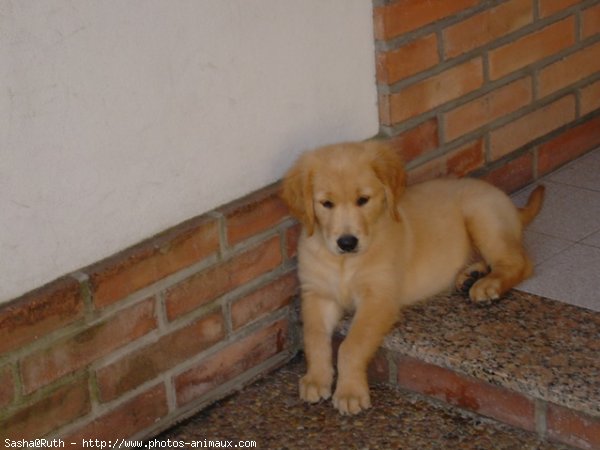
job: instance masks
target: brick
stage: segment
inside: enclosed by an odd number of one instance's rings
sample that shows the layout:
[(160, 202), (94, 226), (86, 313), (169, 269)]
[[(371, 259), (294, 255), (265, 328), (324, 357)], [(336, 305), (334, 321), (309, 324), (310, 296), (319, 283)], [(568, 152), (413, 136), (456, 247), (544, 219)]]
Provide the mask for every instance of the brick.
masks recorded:
[(490, 137), (490, 155), (492, 160), (496, 160), (530, 142), (575, 119), (575, 100), (573, 96), (566, 96), (550, 104), (536, 110), (491, 132)]
[(15, 395), (15, 385), (12, 371), (10, 367), (6, 366), (7, 367), (0, 368), (0, 409), (5, 407), (12, 403), (14, 399)]
[(85, 439), (97, 439), (108, 441), (130, 437), (153, 425), (168, 414), (166, 387), (162, 383), (147, 390), (124, 403), (101, 415), (68, 436), (62, 438), (66, 442), (81, 442)]
[(575, 43), (575, 20), (572, 16), (555, 23), (547, 26), (539, 30), (489, 52), (489, 62), (490, 78), (494, 80), (555, 54), (571, 46)]
[(298, 288), (298, 280), (295, 273), (289, 273), (235, 302), (231, 306), (231, 314), (234, 331), (249, 323), (264, 317), (270, 313), (290, 304), (297, 292)]
[(168, 320), (172, 320), (195, 309), (256, 278), (278, 267), (282, 261), (281, 248), (279, 236), (274, 237), (235, 256), (231, 259), (197, 274), (168, 289), (165, 294), (165, 303)]
[(398, 152), (404, 162), (407, 163), (418, 157), (439, 148), (438, 127), (438, 118), (432, 118), (420, 124), (415, 127), (389, 139), (388, 143)]
[(301, 234), (302, 226), (298, 223), (297, 223), (290, 227), (286, 231), (286, 253), (288, 258), (293, 258), (297, 256), (297, 248), (299, 240)]
[(0, 354), (17, 349), (73, 322), (83, 317), (84, 307), (80, 286), (77, 281), (69, 277), (65, 277), (27, 294), (0, 307)]
[(482, 46), (519, 29), (533, 21), (533, 4), (531, 0), (512, 0), (473, 16), (447, 28), (443, 32), (445, 55), (448, 58), (454, 57), (476, 48)]
[(550, 438), (556, 440), (569, 444), (582, 449), (596, 449), (600, 448), (600, 418), (588, 416), (573, 410), (553, 404), (547, 404), (547, 433)]
[(204, 360), (198, 365), (177, 376), (174, 380), (178, 406), (181, 406), (201, 397), (226, 382), (231, 380), (279, 353), (288, 347), (288, 324), (286, 320), (281, 320), (229, 346), (218, 353)]
[(581, 2), (581, 0), (539, 0), (539, 9), (540, 17), (546, 17), (563, 10), (571, 6)]
[(584, 87), (580, 91), (580, 111), (581, 115), (587, 114), (599, 108), (600, 108), (600, 81), (596, 82)]
[(538, 174), (543, 175), (552, 171), (564, 164), (578, 157), (600, 145), (600, 115), (582, 124), (567, 130), (551, 140), (539, 146), (538, 151)]
[(130, 354), (98, 370), (97, 375), (101, 401), (106, 402), (114, 399), (126, 392), (156, 377), (180, 363), (217, 343), (225, 337), (225, 327), (222, 315), (216, 313), (202, 318), (187, 326), (162, 337), (157, 341)]
[(461, 177), (483, 166), (485, 161), (484, 156), (484, 144), (482, 138), (469, 142), (450, 152), (433, 159), (409, 171), (408, 176), (408, 184), (414, 184), (450, 174)]
[(398, 384), (402, 387), (442, 400), (448, 403), (506, 423), (521, 428), (532, 431), (535, 429), (535, 409), (533, 401), (518, 393), (501, 388), (458, 373), (451, 370), (406, 357), (401, 357), (397, 360), (398, 378)]
[(136, 291), (162, 279), (167, 276), (204, 259), (219, 250), (219, 242), (217, 221), (210, 218), (200, 218), (191, 220), (139, 245), (118, 254), (85, 270), (90, 276), (94, 302), (97, 308), (101, 308), (110, 305)]
[(86, 415), (92, 409), (87, 384), (87, 379), (78, 379), (49, 393), (46, 397), (26, 406), (0, 421), (0, 440), (9, 439), (31, 439), (40, 438), (48, 433), (77, 419)]
[(589, 38), (599, 33), (600, 33), (600, 4), (591, 7), (584, 10), (582, 14), (582, 37), (585, 39)]
[(600, 71), (600, 42), (587, 47), (556, 62), (540, 70), (538, 79), (539, 91), (540, 96), (545, 96), (596, 73)]
[(447, 175), (447, 165), (445, 155), (435, 158), (420, 165), (408, 171), (407, 178), (407, 184), (411, 185), (442, 176)]
[(507, 193), (511, 193), (532, 182), (534, 177), (533, 166), (533, 157), (529, 152), (505, 163), (501, 166), (491, 170), (481, 178), (498, 187)]
[(390, 109), (383, 112), (384, 125), (389, 125), (397, 123), (426, 112), (475, 90), (483, 85), (483, 71), (481, 58), (475, 58), (424, 80), (411, 85), (396, 93), (388, 94), (385, 106)]
[(378, 83), (391, 84), (435, 66), (439, 61), (437, 46), (437, 38), (435, 34), (431, 34), (424, 37), (416, 39), (396, 49), (385, 52), (378, 52), (376, 56), (377, 78)]
[(458, 107), (445, 114), (445, 136), (448, 141), (452, 140), (519, 109), (531, 103), (532, 99), (532, 86), (530, 77), (525, 77), (495, 90), (472, 101)]
[(220, 210), (226, 216), (227, 230), (227, 237), (229, 245), (234, 245), (248, 238), (265, 231), (271, 228), (289, 215), (288, 209), (278, 195), (279, 186), (271, 186), (242, 199)]
[(387, 40), (422, 27), (455, 14), (468, 8), (478, 4), (480, 0), (455, 0), (451, 1), (443, 0), (431, 0), (424, 2), (421, 0), (399, 0), (390, 4), (374, 8), (375, 37), (379, 40)]
[[(370, 362), (367, 369), (367, 373), (369, 384), (374, 383), (389, 383), (390, 377), (390, 369), (386, 351), (380, 349), (373, 358)], [(337, 354), (335, 359), (337, 362)]]
[(70, 337), (58, 341), (47, 347), (24, 358), (20, 364), (24, 393), (30, 393), (41, 387), (50, 383), (65, 375), (82, 368), (101, 357), (107, 355), (114, 350), (146, 334), (158, 326), (154, 314), (154, 299), (149, 299), (124, 310), (103, 322), (86, 329)]
[(454, 150), (445, 157), (446, 161), (447, 173), (461, 177), (466, 175), (483, 166), (485, 162), (484, 153), (484, 143), (482, 138), (468, 143)]

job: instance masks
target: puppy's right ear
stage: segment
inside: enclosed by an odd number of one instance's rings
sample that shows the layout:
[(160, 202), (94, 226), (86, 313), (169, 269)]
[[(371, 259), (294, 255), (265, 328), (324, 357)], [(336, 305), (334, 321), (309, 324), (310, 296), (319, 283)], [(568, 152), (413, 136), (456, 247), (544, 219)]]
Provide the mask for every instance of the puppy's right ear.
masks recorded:
[(313, 235), (315, 219), (313, 204), (312, 174), (310, 170), (307, 156), (303, 155), (298, 160), (289, 170), (284, 177), (280, 196), (287, 205), (292, 215), (298, 219), (304, 226), (308, 236)]

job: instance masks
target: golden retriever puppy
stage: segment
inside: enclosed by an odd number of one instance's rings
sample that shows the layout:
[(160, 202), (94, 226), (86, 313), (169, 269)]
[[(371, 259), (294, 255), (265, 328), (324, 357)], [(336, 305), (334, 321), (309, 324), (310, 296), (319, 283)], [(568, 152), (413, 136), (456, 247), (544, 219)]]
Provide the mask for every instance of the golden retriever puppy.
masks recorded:
[(539, 212), (543, 198), (543, 185), (534, 191), (523, 209), (517, 209), (503, 192), (488, 183), (474, 179), (438, 179), (405, 188), (405, 174), (401, 161), (395, 152), (381, 143), (372, 141), (328, 146), (303, 154), (284, 177), (281, 196), (303, 226), (298, 248), (298, 267), (302, 293), (302, 314), (307, 373), (300, 380), (300, 397), (309, 402), (330, 398), (334, 375), (331, 340), (334, 329), (345, 311), (355, 311), (351, 327), (340, 347), (337, 362), (338, 376), (333, 402), (341, 414), (355, 414), (371, 406), (366, 372), (368, 363), (395, 322), (402, 307), (455, 286), (466, 289), (472, 301), (481, 302), (495, 299), (532, 274), (532, 265), (522, 246), (522, 229)]

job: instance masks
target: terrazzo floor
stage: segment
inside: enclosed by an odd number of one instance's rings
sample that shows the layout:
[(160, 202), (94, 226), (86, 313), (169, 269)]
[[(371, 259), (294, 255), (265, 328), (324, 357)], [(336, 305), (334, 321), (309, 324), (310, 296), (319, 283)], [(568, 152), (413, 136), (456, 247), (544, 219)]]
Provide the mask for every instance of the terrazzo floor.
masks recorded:
[[(525, 232), (525, 243), (536, 265), (534, 276), (517, 287), (521, 290), (600, 312), (600, 147), (539, 180), (546, 188), (545, 202), (539, 215)], [(530, 192), (537, 183), (516, 193), (513, 198), (516, 203), (522, 205)]]

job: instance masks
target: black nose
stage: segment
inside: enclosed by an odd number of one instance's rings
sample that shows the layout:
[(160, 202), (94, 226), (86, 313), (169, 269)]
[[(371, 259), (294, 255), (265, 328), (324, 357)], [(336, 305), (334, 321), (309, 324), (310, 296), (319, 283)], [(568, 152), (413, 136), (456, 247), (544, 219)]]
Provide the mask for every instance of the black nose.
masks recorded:
[(339, 239), (338, 237), (337, 243), (338, 247), (344, 252), (351, 252), (355, 250), (357, 246), (358, 242), (358, 238), (352, 235), (342, 235)]

